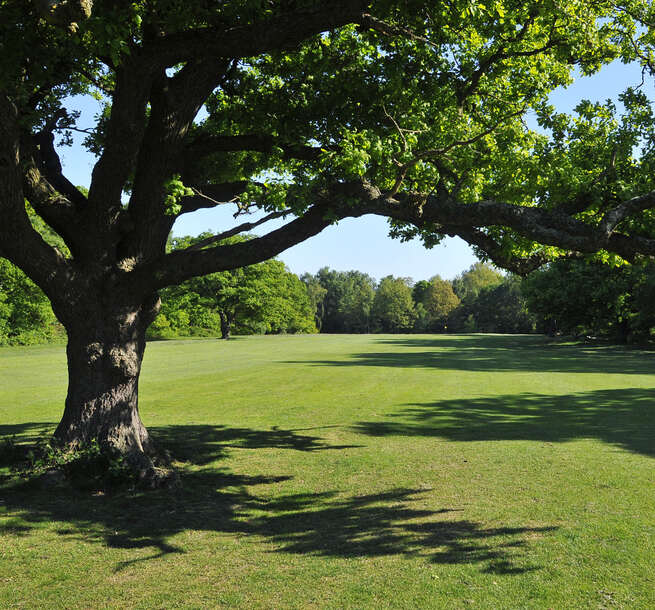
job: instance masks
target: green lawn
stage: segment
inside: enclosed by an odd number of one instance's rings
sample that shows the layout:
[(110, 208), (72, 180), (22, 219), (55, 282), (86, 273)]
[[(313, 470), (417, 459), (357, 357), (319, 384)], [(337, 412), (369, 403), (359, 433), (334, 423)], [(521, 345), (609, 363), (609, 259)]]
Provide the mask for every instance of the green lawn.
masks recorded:
[[(5, 477), (0, 483), (0, 608), (172, 608), (176, 607), (301, 608), (655, 608), (655, 354), (616, 348), (550, 344), (539, 336), (372, 336), (288, 336), (150, 343), (141, 382), (141, 415), (154, 436), (176, 456), (184, 484), (179, 490), (111, 495), (22, 485)], [(0, 435), (32, 436), (53, 429), (61, 413), (66, 383), (64, 350), (58, 347), (0, 349)]]

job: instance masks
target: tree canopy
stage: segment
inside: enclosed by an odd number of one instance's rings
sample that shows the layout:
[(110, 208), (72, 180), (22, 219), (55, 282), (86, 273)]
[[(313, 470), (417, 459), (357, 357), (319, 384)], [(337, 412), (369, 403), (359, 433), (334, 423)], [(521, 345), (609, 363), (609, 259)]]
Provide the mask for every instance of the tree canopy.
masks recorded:
[[(620, 116), (613, 104), (580, 103), (573, 117), (559, 113), (547, 103), (550, 91), (571, 81), (574, 70), (589, 75), (611, 60), (639, 61), (649, 79), (653, 71), (653, 6), (645, 0), (612, 1), (494, 0), (489, 2), (393, 0), (279, 1), (243, 0), (227, 3), (111, 0), (0, 0), (0, 254), (22, 269), (46, 293), (69, 336), (70, 386), (64, 418), (55, 434), (64, 442), (98, 438), (139, 460), (152, 446), (136, 411), (137, 384), (147, 329), (159, 310), (158, 291), (191, 278), (261, 262), (343, 218), (375, 213), (391, 219), (393, 235), (403, 239), (419, 236), (430, 247), (447, 235), (461, 236), (484, 257), (522, 273), (553, 258), (582, 254), (631, 260), (655, 254), (654, 205), (655, 122), (650, 102), (639, 88), (626, 89)], [(173, 223), (180, 214), (228, 203), (235, 204), (238, 221), (207, 240), (168, 253), (165, 246)], [(87, 147), (97, 155), (88, 194), (77, 188), (64, 176), (56, 144), (77, 128), (87, 133)], [(73, 95), (94, 95), (105, 107), (92, 127), (78, 124), (66, 101)], [(64, 241), (65, 249), (47, 244), (26, 213), (25, 200)], [(230, 243), (224, 239), (250, 231), (274, 218), (286, 223), (252, 240)], [(527, 128), (524, 118), (535, 112), (542, 132)]]

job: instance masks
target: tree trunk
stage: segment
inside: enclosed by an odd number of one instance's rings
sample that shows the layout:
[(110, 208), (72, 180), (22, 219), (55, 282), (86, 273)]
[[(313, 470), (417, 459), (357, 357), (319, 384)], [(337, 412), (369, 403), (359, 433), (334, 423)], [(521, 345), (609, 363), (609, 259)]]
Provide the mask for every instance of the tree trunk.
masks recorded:
[(232, 318), (225, 313), (224, 311), (220, 311), (219, 316), (220, 314), (221, 326), (221, 331), (222, 339), (229, 339), (230, 335), (232, 322)]
[(141, 308), (128, 308), (120, 313), (97, 312), (93, 315), (79, 316), (66, 324), (68, 335), (67, 353), (69, 382), (64, 414), (55, 432), (55, 438), (64, 444), (82, 446), (96, 440), (102, 447), (121, 453), (144, 482), (154, 485), (161, 483), (167, 476), (166, 470), (156, 466), (161, 461), (138, 412), (138, 384), (145, 347), (145, 331), (153, 316)]

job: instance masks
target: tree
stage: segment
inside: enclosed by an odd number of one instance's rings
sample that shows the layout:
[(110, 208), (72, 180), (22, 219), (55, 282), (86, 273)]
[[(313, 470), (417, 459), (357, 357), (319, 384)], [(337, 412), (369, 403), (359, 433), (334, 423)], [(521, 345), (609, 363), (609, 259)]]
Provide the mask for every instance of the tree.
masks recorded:
[(406, 332), (412, 329), (416, 316), (412, 298), (411, 283), (410, 278), (395, 278), (390, 275), (381, 280), (374, 297), (371, 312), (375, 328), (382, 332)]
[(527, 299), (529, 309), (542, 318), (546, 331), (577, 335), (586, 334), (610, 336), (621, 341), (626, 341), (630, 335), (649, 335), (651, 327), (655, 326), (655, 305), (652, 299), (655, 270), (652, 264), (609, 266), (598, 261), (565, 260), (554, 262), (542, 269), (531, 274), (523, 282), (523, 291)]
[[(304, 284), (278, 260), (269, 260), (261, 263), (188, 280), (179, 285), (165, 289), (162, 293), (162, 315), (177, 328), (181, 326), (212, 329), (218, 321), (222, 338), (227, 340), (233, 331), (245, 334), (262, 333), (317, 332), (313, 320), (313, 310)], [(171, 245), (172, 250), (189, 247), (204, 240), (213, 238), (211, 234), (206, 233), (196, 238), (186, 237), (173, 239)], [(224, 244), (244, 243), (249, 238), (238, 236), (224, 240)], [(184, 319), (181, 325), (180, 316)]]
[(475, 329), (479, 332), (504, 333), (529, 333), (535, 330), (535, 317), (529, 310), (526, 299), (521, 289), (520, 278), (510, 276), (503, 279), (500, 284), (483, 287), (475, 298), (471, 301), (467, 311), (472, 315), (475, 322)]
[(451, 282), (443, 279), (437, 275), (431, 279), (424, 295), (422, 303), (428, 318), (428, 329), (434, 331), (444, 331), (447, 326), (447, 322), (449, 315), (460, 305), (460, 300), (454, 292)]
[(314, 276), (309, 273), (306, 273), (299, 277), (305, 285), (308, 297), (310, 301), (311, 307), (314, 313), (314, 317), (316, 328), (321, 331), (324, 314), (324, 309), (323, 304), (327, 294), (327, 289), (323, 287), (317, 277)]
[[(157, 453), (138, 414), (137, 392), (147, 326), (158, 316), (160, 290), (195, 277), (261, 262), (343, 218), (375, 213), (392, 219), (394, 235), (407, 239), (418, 235), (431, 246), (447, 235), (459, 235), (497, 264), (522, 272), (569, 252), (612, 252), (628, 260), (655, 253), (653, 234), (654, 122), (647, 98), (636, 90), (624, 94), (625, 119), (616, 120), (612, 106), (581, 105), (573, 118), (556, 114), (546, 101), (550, 90), (569, 82), (573, 67), (589, 74), (613, 58), (641, 61), (646, 71), (651, 70), (652, 6), (642, 0), (615, 1), (439, 2), (380, 0), (203, 2), (75, 0), (56, 2), (1, 0), (0, 17), (0, 255), (21, 268), (48, 297), (68, 336), (69, 386), (64, 415), (54, 435), (63, 443), (84, 443), (94, 439), (123, 453), (146, 478), (156, 478), (151, 458)], [(183, 251), (165, 252), (169, 231), (179, 214), (234, 201), (241, 215), (257, 209), (263, 214)], [(75, 188), (63, 174), (54, 141), (79, 128), (97, 157), (87, 195)], [(70, 95), (96, 95), (105, 104), (95, 126), (78, 125), (66, 102)], [(24, 200), (65, 242), (70, 254), (47, 244), (29, 221)], [(220, 240), (252, 229), (275, 217), (287, 223), (249, 242), (223, 245)], [(548, 136), (526, 129), (523, 116), (534, 109)], [(196, 121), (203, 106), (209, 117)]]
[(453, 290), (460, 300), (464, 301), (468, 298), (477, 296), (483, 288), (500, 284), (503, 280), (503, 276), (488, 265), (482, 262), (476, 262), (466, 271), (457, 276), (452, 283)]
[(315, 278), (324, 291), (324, 295), (320, 307), (322, 318), (320, 326), (322, 332), (333, 333), (360, 333), (369, 331), (370, 323), (370, 312), (375, 292), (375, 280), (366, 274), (358, 271), (339, 272), (325, 267), (318, 271)]

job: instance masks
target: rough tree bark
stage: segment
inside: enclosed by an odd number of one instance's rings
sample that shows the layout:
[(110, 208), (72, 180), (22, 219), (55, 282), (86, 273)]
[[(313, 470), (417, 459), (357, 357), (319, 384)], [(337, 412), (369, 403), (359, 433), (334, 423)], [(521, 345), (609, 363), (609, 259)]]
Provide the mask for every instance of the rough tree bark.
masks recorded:
[(220, 311), (219, 313), (221, 325), (221, 338), (227, 340), (230, 336), (232, 323), (233, 319), (224, 311)]
[(85, 300), (82, 316), (71, 312), (64, 316), (67, 333), (68, 392), (63, 416), (55, 432), (55, 438), (63, 444), (82, 446), (94, 441), (124, 456), (142, 479), (154, 485), (167, 476), (165, 461), (157, 451), (140, 417), (138, 407), (138, 384), (146, 344), (145, 331), (159, 310), (159, 299), (153, 297), (138, 307), (128, 303), (104, 302), (100, 299)]

